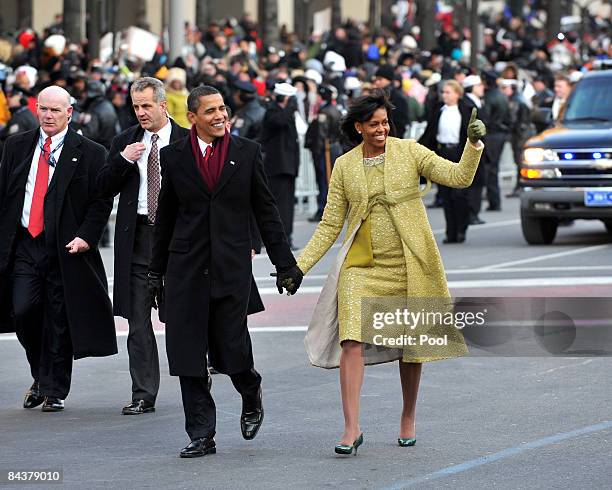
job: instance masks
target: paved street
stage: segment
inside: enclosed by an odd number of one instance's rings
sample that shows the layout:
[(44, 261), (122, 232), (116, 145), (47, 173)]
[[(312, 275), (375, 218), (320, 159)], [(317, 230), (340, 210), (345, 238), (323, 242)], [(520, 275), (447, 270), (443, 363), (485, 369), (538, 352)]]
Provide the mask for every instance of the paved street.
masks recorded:
[[(343, 428), (337, 372), (309, 367), (303, 345), (303, 334), (336, 248), (307, 277), (295, 297), (279, 296), (269, 275), (274, 270), (264, 254), (256, 258), (253, 269), (268, 310), (250, 318), (256, 363), (263, 376), (266, 420), (255, 441), (243, 441), (239, 429), (240, 401), (228, 378), (217, 374), (212, 381), (218, 412), (217, 455), (193, 460), (179, 460), (177, 451), (186, 444), (178, 380), (168, 376), (162, 324), (155, 323), (163, 373), (156, 413), (132, 418), (120, 415), (120, 407), (130, 399), (130, 385), (125, 340), (126, 322), (117, 318), (120, 355), (105, 359), (87, 359), (75, 363), (72, 391), (63, 414), (45, 414), (20, 408), (22, 394), (30, 383), (24, 352), (12, 335), (0, 335), (0, 374), (3, 389), (0, 398), (0, 470), (62, 469), (65, 488), (325, 488), (343, 485), (358, 488), (608, 488), (612, 477), (612, 411), (611, 358), (464, 358), (425, 365), (417, 410), (417, 446), (399, 449), (396, 442), (401, 402), (397, 366), (390, 364), (367, 368), (362, 401), (362, 426), (366, 439), (357, 457), (339, 458), (332, 451)], [(582, 296), (611, 297), (612, 291), (612, 239), (600, 222), (577, 222), (560, 230), (552, 246), (528, 246), (521, 236), (517, 199), (505, 199), (502, 212), (482, 212), (486, 224), (470, 228), (464, 245), (442, 245), (444, 220), (441, 209), (428, 210), (440, 246), (452, 291), (455, 296)], [(303, 248), (315, 227), (302, 214), (296, 224), (294, 242)], [(112, 278), (112, 249), (103, 250), (108, 272)]]

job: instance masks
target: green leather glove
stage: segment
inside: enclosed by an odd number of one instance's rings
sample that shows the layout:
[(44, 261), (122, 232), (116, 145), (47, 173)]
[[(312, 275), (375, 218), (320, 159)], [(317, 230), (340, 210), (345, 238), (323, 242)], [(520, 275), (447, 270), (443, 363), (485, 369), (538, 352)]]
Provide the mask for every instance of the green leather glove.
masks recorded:
[(484, 124), (480, 119), (476, 119), (477, 113), (477, 109), (473, 107), (470, 119), (468, 124), (467, 131), (468, 138), (472, 144), (476, 144), (480, 140), (486, 135), (486, 128)]

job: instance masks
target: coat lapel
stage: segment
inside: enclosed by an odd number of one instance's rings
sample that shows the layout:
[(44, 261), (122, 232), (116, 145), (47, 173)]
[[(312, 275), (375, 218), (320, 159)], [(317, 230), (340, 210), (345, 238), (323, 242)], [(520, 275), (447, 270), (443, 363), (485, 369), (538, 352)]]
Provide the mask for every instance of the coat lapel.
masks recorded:
[(82, 152), (80, 148), (81, 142), (79, 136), (73, 130), (69, 129), (66, 135), (63, 147), (47, 192), (51, 192), (56, 185), (59, 197), (64, 195), (82, 156)]
[(213, 195), (218, 194), (231, 178), (232, 176), (240, 166), (240, 150), (242, 146), (241, 142), (233, 137), (230, 137), (230, 142), (227, 156), (225, 161), (218, 181), (213, 191)]
[(208, 196), (211, 194), (204, 179), (200, 171), (197, 166), (192, 150), (190, 137), (187, 137), (183, 143), (181, 150), (179, 161), (177, 162), (185, 171), (198, 188)]
[(368, 190), (367, 183), (363, 161), (363, 143), (360, 143), (346, 155), (350, 157), (347, 165), (349, 178), (345, 185), (351, 186), (358, 197), (358, 200), (360, 205), (364, 211), (368, 201)]

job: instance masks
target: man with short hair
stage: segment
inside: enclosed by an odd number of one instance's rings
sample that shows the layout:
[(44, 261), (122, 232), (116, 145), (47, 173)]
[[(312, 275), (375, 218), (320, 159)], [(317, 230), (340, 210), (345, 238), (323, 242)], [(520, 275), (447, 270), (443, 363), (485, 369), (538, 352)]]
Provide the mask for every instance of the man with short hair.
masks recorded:
[(568, 76), (562, 73), (555, 75), (554, 90), (555, 95), (552, 104), (552, 116), (554, 121), (557, 121), (562, 115), (565, 104), (571, 92), (572, 86)]
[(154, 411), (160, 378), (158, 352), (151, 320), (151, 304), (147, 288), (147, 273), (151, 254), (153, 227), (161, 181), (159, 162), (159, 152), (164, 147), (187, 136), (188, 130), (181, 127), (168, 117), (166, 109), (166, 96), (163, 83), (155, 78), (144, 77), (135, 81), (131, 88), (132, 104), (139, 123), (127, 129), (113, 139), (107, 162), (98, 175), (98, 184), (101, 193), (107, 197), (120, 196), (115, 228), (114, 303), (114, 314), (126, 318), (129, 326), (127, 345), (132, 386), (132, 401), (121, 410), (124, 415), (136, 415)]
[(209, 389), (206, 356), (207, 351), (211, 362), (220, 373), (229, 375), (243, 402), (240, 423), (243, 437), (248, 440), (255, 438), (263, 420), (261, 377), (254, 368), (251, 342), (247, 327), (250, 297), (257, 291), (252, 276), (251, 251), (251, 220), (255, 218), (268, 254), (278, 273), (277, 284), (280, 293), (283, 287), (293, 294), (299, 286), (302, 275), (291, 252), (272, 194), (268, 188), (259, 144), (229, 133), (226, 124), (228, 117), (225, 102), (216, 88), (199, 85), (188, 97), (188, 118), (193, 125), (189, 137), (163, 148), (160, 156), (163, 178), (154, 233), (153, 253), (149, 275), (149, 289), (155, 305), (165, 310), (166, 328), (166, 347), (171, 375), (179, 376), (185, 416), (185, 428), (192, 442), (179, 453), (182, 458), (193, 458), (215, 453), (215, 405)]
[(34, 382), (24, 398), (23, 408), (33, 408), (42, 404), (42, 412), (62, 411), (71, 385), (72, 359), (117, 354), (116, 334), (103, 263), (97, 246), (112, 208), (112, 200), (98, 197), (95, 178), (105, 159), (105, 148), (67, 128), (72, 115), (69, 93), (62, 88), (51, 86), (41, 91), (38, 97), (37, 112), (40, 127), (8, 138), (0, 165), (0, 254), (0, 331), (16, 331), (19, 340), (24, 347)]

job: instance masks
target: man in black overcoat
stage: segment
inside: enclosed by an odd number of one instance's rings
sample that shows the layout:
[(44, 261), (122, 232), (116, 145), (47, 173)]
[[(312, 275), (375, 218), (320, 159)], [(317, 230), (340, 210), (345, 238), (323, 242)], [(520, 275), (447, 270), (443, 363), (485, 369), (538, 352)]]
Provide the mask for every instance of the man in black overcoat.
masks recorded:
[(16, 331), (19, 340), (24, 347), (34, 382), (24, 398), (24, 408), (33, 408), (41, 404), (44, 412), (62, 411), (71, 383), (72, 359), (117, 354), (116, 336), (105, 271), (97, 246), (112, 208), (112, 200), (100, 198), (96, 190), (96, 177), (105, 160), (105, 148), (67, 128), (72, 112), (69, 93), (55, 85), (40, 91), (37, 106), (40, 128), (10, 137), (5, 146), (0, 167), (0, 306), (0, 331)]
[(187, 136), (188, 131), (178, 125), (168, 117), (164, 84), (156, 78), (144, 77), (133, 82), (130, 91), (132, 104), (139, 123), (129, 128), (114, 138), (106, 164), (98, 175), (99, 191), (106, 197), (113, 197), (120, 194), (115, 226), (113, 307), (115, 315), (128, 319), (129, 331), (127, 346), (132, 387), (131, 402), (122, 409), (123, 415), (136, 415), (154, 411), (160, 380), (158, 352), (151, 319), (151, 303), (147, 286), (147, 276), (151, 253), (154, 220), (160, 183), (159, 151), (169, 144)]
[(297, 177), (299, 168), (299, 143), (295, 120), (295, 112), (297, 111), (296, 88), (287, 83), (277, 83), (274, 90), (274, 100), (270, 102), (262, 122), (262, 134), (260, 140), (263, 146), (265, 171), (268, 178), (270, 189), (276, 201), (284, 229), (293, 248), (292, 238), (295, 202), (295, 181)]
[(226, 130), (227, 112), (222, 95), (213, 87), (199, 86), (188, 97), (188, 116), (193, 125), (189, 137), (165, 147), (161, 152), (162, 183), (154, 232), (153, 254), (149, 275), (149, 289), (154, 299), (165, 312), (166, 326), (166, 347), (171, 375), (179, 376), (186, 422), (185, 427), (192, 442), (180, 452), (180, 457), (198, 457), (215, 452), (215, 406), (207, 382), (207, 351), (211, 363), (219, 372), (229, 375), (243, 402), (240, 420), (242, 436), (247, 440), (255, 438), (263, 419), (261, 377), (254, 368), (252, 349), (246, 321), (253, 287), (251, 256), (251, 220), (255, 218), (270, 259), (277, 269), (277, 286), (281, 293), (283, 285), (291, 294), (298, 289), (302, 277), (289, 247), (274, 199), (268, 187), (259, 144), (231, 134)]

